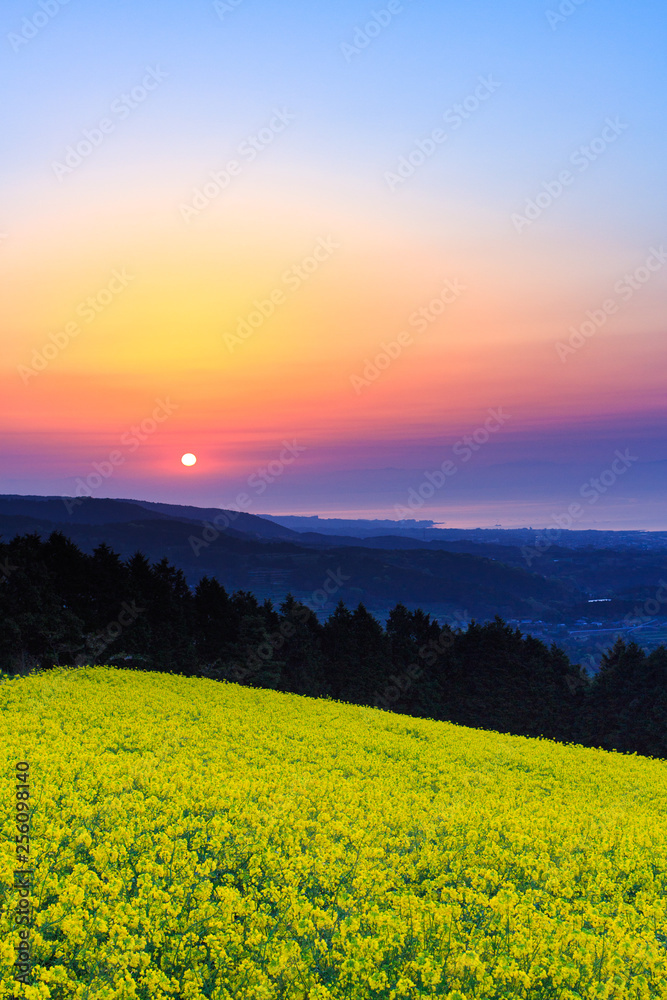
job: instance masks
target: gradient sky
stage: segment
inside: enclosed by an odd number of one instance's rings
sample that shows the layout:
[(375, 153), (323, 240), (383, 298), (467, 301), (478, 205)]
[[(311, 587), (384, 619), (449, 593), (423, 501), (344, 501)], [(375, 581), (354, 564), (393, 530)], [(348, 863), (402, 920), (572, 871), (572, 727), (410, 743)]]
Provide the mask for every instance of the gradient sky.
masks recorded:
[[(5, 0), (0, 11), (3, 105), (0, 212), (2, 461), (1, 493), (130, 497), (268, 512), (393, 517), (403, 510), (452, 525), (547, 524), (578, 502), (574, 527), (667, 528), (665, 430), (665, 299), (667, 271), (665, 64), (667, 14), (662, 3), (394, 0), (390, 3), (143, 0)], [(440, 486), (437, 470), (449, 461), (455, 469)], [(198, 455), (194, 469), (180, 465), (184, 451)]]

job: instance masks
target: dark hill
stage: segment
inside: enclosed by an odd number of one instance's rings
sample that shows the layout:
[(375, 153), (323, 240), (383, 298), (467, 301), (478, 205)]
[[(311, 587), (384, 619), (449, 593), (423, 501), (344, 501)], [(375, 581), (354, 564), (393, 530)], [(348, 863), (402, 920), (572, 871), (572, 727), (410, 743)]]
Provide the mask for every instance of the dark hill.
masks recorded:
[[(500, 562), (467, 553), (453, 553), (431, 548), (376, 549), (360, 545), (341, 545), (323, 536), (317, 547), (303, 543), (302, 536), (280, 528), (300, 542), (258, 537), (257, 529), (268, 523), (253, 515), (239, 515), (231, 527), (219, 532), (193, 520), (169, 518), (163, 510), (144, 510), (142, 505), (120, 500), (89, 500), (74, 508), (70, 517), (62, 498), (28, 498), (22, 515), (20, 498), (0, 498), (0, 534), (5, 542), (18, 534), (35, 531), (45, 537), (58, 528), (88, 554), (103, 541), (126, 559), (139, 550), (155, 563), (165, 557), (183, 572), (192, 587), (205, 575), (216, 577), (228, 590), (249, 590), (263, 598), (282, 599), (288, 592), (322, 610), (330, 611), (340, 599), (354, 607), (360, 600), (371, 610), (382, 612), (399, 601), (443, 615), (458, 613), (485, 619), (497, 614), (512, 617), (556, 615), (584, 598), (581, 593), (570, 586)], [(98, 522), (103, 513), (109, 517), (105, 524)], [(241, 531), (239, 526), (251, 526), (251, 532)], [(223, 511), (204, 512), (219, 516)]]

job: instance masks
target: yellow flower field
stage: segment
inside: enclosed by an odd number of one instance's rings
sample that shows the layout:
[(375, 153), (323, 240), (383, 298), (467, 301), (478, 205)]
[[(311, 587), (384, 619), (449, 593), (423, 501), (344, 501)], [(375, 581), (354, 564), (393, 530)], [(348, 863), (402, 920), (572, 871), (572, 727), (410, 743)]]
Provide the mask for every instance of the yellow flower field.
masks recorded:
[[(583, 998), (667, 998), (667, 762), (479, 731), (362, 708), (198, 679), (97, 667), (52, 672), (0, 682), (2, 842), (0, 861), (0, 996), (34, 998), (239, 1000), (409, 998), (571, 1000)], [(13, 980), (21, 933), (14, 888), (17, 761), (29, 765), (31, 898), (30, 986)]]

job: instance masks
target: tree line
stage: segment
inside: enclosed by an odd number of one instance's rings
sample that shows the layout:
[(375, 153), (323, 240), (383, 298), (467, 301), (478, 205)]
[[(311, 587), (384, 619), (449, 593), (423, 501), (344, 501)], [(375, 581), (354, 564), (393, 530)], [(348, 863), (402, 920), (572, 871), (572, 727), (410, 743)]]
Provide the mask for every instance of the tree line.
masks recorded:
[(60, 664), (100, 663), (211, 678), (314, 697), (322, 697), (481, 728), (667, 758), (667, 649), (663, 646), (647, 655), (638, 645), (620, 640), (603, 656), (599, 673), (592, 679), (559, 648), (522, 634), (498, 617), (492, 622), (472, 623), (465, 629), (440, 624), (428, 614), (396, 604), (383, 627), (361, 603), (352, 611), (341, 602), (323, 623), (307, 605), (289, 596), (277, 607), (243, 590), (229, 595), (217, 580), (204, 576), (192, 591), (183, 573), (164, 559), (152, 565), (140, 552), (124, 561), (104, 543), (86, 555), (60, 531), (43, 540), (36, 534), (21, 535), (0, 546), (0, 671), (11, 676)]

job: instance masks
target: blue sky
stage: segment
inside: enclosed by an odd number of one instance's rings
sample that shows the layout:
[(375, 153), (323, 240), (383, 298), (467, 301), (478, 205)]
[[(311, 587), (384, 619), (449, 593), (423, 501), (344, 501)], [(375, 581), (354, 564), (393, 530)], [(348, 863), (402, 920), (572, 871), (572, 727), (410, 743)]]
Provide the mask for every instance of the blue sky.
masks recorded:
[[(661, 267), (572, 358), (558, 358), (556, 348), (610, 296), (622, 275), (636, 271), (667, 236), (663, 191), (667, 160), (664, 93), (667, 16), (663, 5), (571, 0), (439, 3), (422, 0), (272, 4), (265, 0), (187, 3), (183, 0), (6, 0), (0, 12), (0, 84), (10, 97), (3, 109), (0, 275), (7, 312), (3, 392), (9, 403), (6, 492), (59, 492), (75, 481), (159, 392), (171, 391), (184, 401), (172, 428), (103, 486), (115, 494), (207, 502), (246, 480), (258, 455), (270, 456), (282, 434), (308, 436), (312, 458), (272, 493), (282, 512), (346, 512), (345, 475), (355, 475), (354, 513), (391, 511), (405, 484), (421, 474), (413, 462), (431, 460), (493, 406), (506, 405), (518, 415), (501, 444), (481, 455), (465, 503), (490, 492), (489, 467), (504, 502), (524, 501), (531, 481), (513, 474), (517, 460), (540, 471), (539, 496), (559, 488), (569, 459), (574, 482), (594, 473), (626, 439), (639, 444), (646, 464), (663, 460), (660, 421), (667, 269)], [(137, 281), (119, 305), (99, 319), (97, 335), (63, 350), (33, 382), (16, 376), (35, 350), (120, 265), (136, 269)], [(329, 233), (343, 248), (242, 352), (225, 354), (223, 336), (279, 281), (279, 275)], [(453, 276), (470, 291), (362, 396), (350, 395), (350, 380), (420, 305)], [(188, 228), (178, 213), (184, 202), (275, 117), (276, 109), (294, 118)], [(654, 525), (662, 496), (660, 465), (637, 475), (637, 522)], [(53, 171), (56, 164), (107, 116), (113, 124), (98, 147), (64, 178)], [(122, 120), (111, 110), (151, 69), (165, 76)], [(392, 188), (389, 177), (439, 129), (448, 134), (410, 175)], [(169, 465), (181, 444), (203, 456), (189, 481)], [(91, 429), (81, 415), (89, 392), (106, 401)], [(489, 91), (456, 127), (451, 115), (482, 86)], [(516, 220), (538, 196), (548, 204), (518, 232)], [(572, 179), (554, 198), (546, 196), (564, 170)], [(399, 469), (393, 486), (378, 485), (387, 467)], [(424, 515), (444, 518), (445, 500)]]

